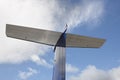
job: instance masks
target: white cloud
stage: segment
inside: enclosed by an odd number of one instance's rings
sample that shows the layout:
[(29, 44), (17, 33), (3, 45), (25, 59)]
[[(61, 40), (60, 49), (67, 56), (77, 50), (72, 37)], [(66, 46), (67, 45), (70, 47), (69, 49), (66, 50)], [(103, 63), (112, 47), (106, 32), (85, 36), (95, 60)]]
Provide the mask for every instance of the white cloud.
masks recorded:
[[(17, 25), (31, 26), (34, 28), (40, 28), (54, 30), (62, 31), (63, 28), (66, 23), (68, 23), (69, 27), (72, 28), (77, 25), (80, 24), (84, 23), (86, 24), (92, 21), (94, 22), (95, 21), (99, 20), (99, 19), (102, 15), (104, 7), (103, 2), (102, 0), (93, 0), (91, 1), (87, 0), (83, 0), (80, 2), (73, 4), (75, 5), (70, 4), (70, 2), (66, 0), (67, 1), (63, 1), (64, 4), (60, 4), (63, 2), (59, 0), (0, 0), (0, 63), (15, 63), (13, 64), (19, 63), (30, 60), (37, 63), (37, 64), (39, 63), (41, 65), (48, 65), (47, 61), (41, 58), (41, 55), (45, 55), (46, 51), (48, 51), (48, 48), (41, 45), (25, 41), (18, 40), (16, 39), (6, 38), (5, 33), (5, 25), (6, 23), (19, 24)], [(32, 55), (36, 55), (37, 56), (37, 60), (33, 58), (34, 56)]]
[[(52, 23), (52, 18), (51, 13), (52, 15), (51, 5), (54, 5), (54, 3), (49, 3), (45, 2), (48, 0), (30, 0), (10, 0), (12, 1), (6, 0), (0, 0), (0, 33), (1, 38), (0, 39), (0, 63), (19, 63), (30, 60), (34, 60), (32, 58), (33, 55), (37, 55), (41, 61), (40, 57), (41, 55), (45, 55), (46, 51), (48, 51), (48, 47), (41, 45), (25, 41), (15, 39), (7, 38), (5, 36), (5, 24), (8, 23), (23, 25), (29, 26), (33, 26), (34, 28), (38, 27), (36, 28), (53, 29), (54, 29), (54, 25)], [(43, 58), (42, 61), (46, 62), (46, 64), (48, 64)], [(45, 64), (40, 64), (43, 65)]]
[(66, 64), (66, 71), (69, 73), (74, 73), (79, 72), (79, 69), (76, 67), (70, 64)]
[(114, 68), (110, 70), (106, 70), (98, 69), (94, 66), (88, 66), (85, 70), (81, 71), (82, 72), (77, 75), (73, 76), (72, 76), (68, 79), (70, 80), (119, 80), (120, 78), (120, 67)]
[[(59, 6), (57, 10), (56, 9), (56, 13), (55, 15), (57, 16), (57, 20), (56, 22), (58, 25), (59, 27), (59, 25), (62, 26), (66, 23), (69, 23), (67, 24), (71, 27), (69, 28), (74, 28), (78, 26), (76, 25), (87, 24), (91, 24), (89, 23), (95, 24), (99, 23), (100, 20), (103, 15), (104, 11), (104, 4), (103, 0), (81, 0), (79, 3), (79, 0), (76, 4), (72, 5), (70, 4), (72, 3), (68, 3), (70, 2), (66, 0), (66, 1), (61, 0), (61, 1), (58, 2), (62, 4), (58, 4)], [(59, 19), (59, 23), (58, 21)]]
[(116, 68), (113, 68), (113, 69), (109, 71), (109, 74), (112, 76), (112, 80), (120, 80), (120, 67)]
[(20, 71), (18, 75), (20, 79), (25, 80), (26, 80), (32, 76), (38, 73), (37, 70), (30, 68), (29, 67), (27, 72), (23, 71)]
[(42, 65), (47, 67), (52, 68), (52, 65), (51, 65), (46, 62), (47, 61), (43, 59), (38, 57), (37, 55), (33, 55), (32, 57), (32, 61), (38, 64), (38, 65)]

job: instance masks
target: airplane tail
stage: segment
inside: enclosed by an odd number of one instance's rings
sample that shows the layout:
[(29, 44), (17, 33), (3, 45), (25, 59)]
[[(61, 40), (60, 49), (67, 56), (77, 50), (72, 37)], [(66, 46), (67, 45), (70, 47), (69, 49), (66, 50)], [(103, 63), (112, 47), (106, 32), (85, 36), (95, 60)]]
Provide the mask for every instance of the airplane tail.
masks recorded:
[(66, 33), (67, 27), (63, 33), (59, 32), (51, 31), (47, 30), (37, 29), (25, 27), (14, 25), (7, 24), (6, 27), (6, 35), (9, 37), (25, 40), (38, 43), (44, 44), (52, 46), (55, 46), (54, 51), (55, 51), (55, 55), (54, 62), (55, 62), (53, 75), (53, 80), (65, 80), (65, 64), (66, 60), (65, 57), (66, 59), (65, 55), (66, 57), (65, 51), (65, 47), (71, 47), (88, 48), (98, 48), (102, 46), (105, 41), (104, 39), (94, 38), (85, 36), (77, 35)]

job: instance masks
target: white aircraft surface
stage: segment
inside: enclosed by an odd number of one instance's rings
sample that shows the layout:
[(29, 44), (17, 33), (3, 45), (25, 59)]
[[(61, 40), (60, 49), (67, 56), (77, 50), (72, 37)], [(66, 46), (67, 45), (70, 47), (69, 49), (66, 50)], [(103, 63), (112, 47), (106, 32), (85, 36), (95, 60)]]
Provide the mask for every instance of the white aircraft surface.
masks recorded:
[(13, 38), (25, 40), (38, 43), (47, 45), (54, 46), (54, 50), (55, 54), (54, 61), (53, 78), (52, 80), (65, 80), (65, 74), (66, 68), (65, 70), (66, 59), (65, 48), (68, 47), (87, 48), (98, 48), (102, 46), (105, 41), (105, 39), (94, 38), (85, 36), (78, 35), (67, 33), (66, 34), (67, 28), (67, 26), (64, 32), (63, 33), (61, 32), (52, 31), (40, 29), (30, 28), (22, 26), (7, 24), (6, 25), (6, 34), (8, 37), (12, 37)]

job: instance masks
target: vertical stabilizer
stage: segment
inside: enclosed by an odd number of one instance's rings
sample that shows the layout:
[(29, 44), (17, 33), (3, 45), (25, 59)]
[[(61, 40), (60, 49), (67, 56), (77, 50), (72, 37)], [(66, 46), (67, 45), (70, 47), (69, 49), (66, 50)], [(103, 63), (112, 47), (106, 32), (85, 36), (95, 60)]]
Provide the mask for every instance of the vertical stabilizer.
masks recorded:
[(56, 47), (55, 53), (54, 64), (54, 69), (53, 76), (53, 80), (65, 80), (65, 65), (66, 59), (65, 55), (66, 57), (65, 51), (65, 47)]
[(55, 55), (54, 60), (54, 69), (53, 76), (53, 80), (65, 80), (65, 74), (66, 72), (65, 71), (65, 66), (66, 68), (65, 64), (66, 65), (65, 61), (66, 63), (66, 56), (65, 52), (66, 42), (66, 35), (67, 27), (65, 30), (61, 35), (54, 48)]

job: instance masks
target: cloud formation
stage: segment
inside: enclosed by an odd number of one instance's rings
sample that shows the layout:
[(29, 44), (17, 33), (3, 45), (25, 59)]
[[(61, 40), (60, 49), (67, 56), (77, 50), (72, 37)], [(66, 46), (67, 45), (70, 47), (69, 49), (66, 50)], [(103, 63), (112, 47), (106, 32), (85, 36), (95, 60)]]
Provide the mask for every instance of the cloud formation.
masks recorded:
[(119, 80), (120, 78), (120, 67), (114, 68), (110, 70), (106, 71), (107, 70), (98, 69), (94, 66), (88, 66), (87, 68), (82, 71), (80, 71), (82, 72), (77, 75), (73, 76), (71, 76), (69, 80)]
[(43, 59), (38, 57), (37, 55), (33, 55), (31, 58), (33, 62), (34, 62), (39, 65), (42, 65), (49, 68), (52, 68), (52, 65), (46, 62), (47, 61)]
[[(58, 25), (63, 26), (63, 22), (65, 25), (65, 23), (69, 23), (67, 24), (71, 27), (69, 28), (74, 28), (78, 26), (76, 25), (87, 24), (91, 23), (93, 24), (97, 24), (100, 20), (103, 15), (104, 11), (104, 4), (103, 0), (83, 0), (79, 1), (79, 0), (75, 3), (71, 2), (71, 0), (67, 1), (69, 0), (63, 1), (64, 0), (59, 1), (59, 5), (58, 3), (59, 6), (56, 12), (60, 12), (55, 14), (57, 16), (54, 18), (57, 18), (57, 24), (60, 24)], [(59, 19), (59, 23), (58, 21)]]
[(35, 74), (39, 73), (37, 71), (37, 70), (30, 68), (28, 68), (28, 71), (24, 72), (25, 71), (20, 71), (18, 75), (21, 80), (26, 80)]
[[(63, 28), (64, 30), (64, 26), (67, 22), (68, 24), (70, 29), (71, 29), (81, 24), (87, 24), (91, 22), (99, 21), (99, 20), (103, 14), (104, 10), (104, 7), (103, 0), (82, 0), (79, 2), (75, 2), (73, 5), (71, 1), (67, 0), (66, 1), (62, 0), (0, 0), (0, 63), (15, 63), (13, 64), (20, 63), (26, 61), (32, 61), (44, 66), (48, 65), (47, 61), (41, 58), (41, 55), (45, 55), (45, 53), (50, 49), (45, 46), (25, 41), (15, 39), (7, 38), (6, 39), (5, 32), (5, 24), (9, 23), (10, 24), (22, 25), (27, 26), (31, 26), (34, 28), (39, 28), (53, 30), (62, 31)], [(33, 56), (37, 56), (37, 60), (33, 58), (35, 57)]]
[[(15, 63), (13, 64), (20, 63), (25, 61), (32, 60), (34, 62), (35, 62), (33, 58), (35, 54), (40, 60), (39, 63), (43, 63), (44, 64), (40, 64), (44, 66), (46, 61), (45, 60), (41, 60), (40, 56), (45, 54), (48, 50), (48, 47), (46, 47), (42, 45), (29, 42), (15, 39), (7, 38), (5, 36), (5, 24), (9, 23), (12, 24), (24, 25), (29, 26), (33, 26), (35, 28), (53, 29), (54, 29), (54, 25), (52, 25), (51, 12), (51, 10), (49, 6), (53, 4), (46, 3), (46, 0), (41, 0), (39, 3), (39, 0), (10, 0), (12, 1), (6, 0), (0, 0), (0, 33), (0, 63)], [(46, 64), (48, 64), (47, 62)]]
[(74, 73), (79, 72), (79, 69), (76, 67), (70, 64), (66, 64), (66, 72), (70, 73)]

